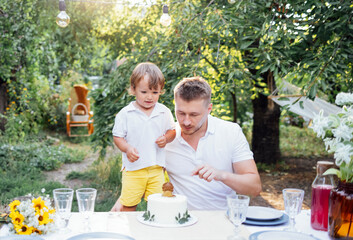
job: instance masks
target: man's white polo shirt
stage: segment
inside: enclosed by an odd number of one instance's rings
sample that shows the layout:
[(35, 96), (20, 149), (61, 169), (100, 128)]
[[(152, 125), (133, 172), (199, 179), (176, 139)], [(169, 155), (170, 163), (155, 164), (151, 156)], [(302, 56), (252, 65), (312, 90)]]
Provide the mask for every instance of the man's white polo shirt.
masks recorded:
[(179, 194), (188, 196), (188, 207), (190, 210), (199, 209), (207, 209), (211, 210), (227, 208), (226, 196), (232, 192), (231, 188), (219, 181), (214, 181), (208, 182), (196, 176), (191, 176), (192, 171), (200, 164), (207, 164), (217, 169), (229, 172), (233, 172), (232, 164), (240, 161), (253, 159), (253, 154), (245, 137), (239, 125), (238, 124), (222, 120), (208, 115), (208, 127), (205, 136), (201, 138), (196, 151), (182, 138), (179, 124), (176, 125), (176, 137), (172, 143), (167, 144), (166, 149), (166, 166), (171, 182), (173, 183), (175, 192)]
[(116, 115), (115, 122), (112, 132), (113, 136), (125, 138), (126, 141), (132, 146), (136, 148), (140, 156), (138, 160), (132, 163), (127, 158), (126, 153), (122, 153), (122, 168), (128, 171), (132, 171), (155, 165), (165, 166), (165, 152), (164, 148), (159, 148), (155, 142), (157, 138), (165, 134), (167, 130), (174, 129), (175, 125), (172, 113), (167, 107), (157, 102), (150, 116), (148, 116), (133, 105), (133, 101), (125, 107)]

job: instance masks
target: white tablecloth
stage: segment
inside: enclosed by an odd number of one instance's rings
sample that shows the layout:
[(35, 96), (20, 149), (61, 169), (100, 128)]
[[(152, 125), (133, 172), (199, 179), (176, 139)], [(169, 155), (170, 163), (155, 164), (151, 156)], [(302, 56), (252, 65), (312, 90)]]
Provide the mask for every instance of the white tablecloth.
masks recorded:
[[(106, 213), (95, 213), (91, 218), (91, 227), (93, 232), (115, 232), (130, 236), (138, 240), (222, 240), (226, 240), (228, 236), (233, 234), (234, 227), (227, 218), (224, 211), (191, 211), (190, 213), (198, 219), (196, 223), (190, 226), (174, 228), (153, 227), (140, 223), (135, 216), (143, 214), (142, 212)], [(73, 213), (69, 225), (70, 233), (58, 233), (42, 236), (45, 240), (64, 240), (70, 237), (84, 232), (83, 227), (83, 220), (79, 213)], [(296, 226), (301, 232), (315, 236), (316, 238), (324, 240), (329, 239), (327, 232), (313, 230), (310, 225), (310, 210), (303, 210), (296, 218)], [(243, 225), (241, 229), (241, 234), (246, 237), (258, 231), (275, 230), (283, 230), (288, 224), (267, 227), (257, 226)], [(0, 237), (8, 235), (8, 229), (6, 225), (0, 231)]]

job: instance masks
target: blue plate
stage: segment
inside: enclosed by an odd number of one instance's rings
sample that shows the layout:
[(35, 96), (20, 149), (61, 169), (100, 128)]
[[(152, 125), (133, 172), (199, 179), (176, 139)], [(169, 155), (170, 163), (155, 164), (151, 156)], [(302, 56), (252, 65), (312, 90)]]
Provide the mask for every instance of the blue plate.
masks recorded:
[(246, 219), (244, 223), (245, 224), (249, 225), (264, 226), (271, 226), (278, 225), (286, 223), (289, 219), (289, 217), (288, 215), (284, 213), (280, 218), (272, 220), (264, 220), (258, 221), (260, 220)]
[(74, 236), (67, 239), (68, 240), (82, 240), (98, 238), (101, 239), (107, 238), (108, 239), (133, 240), (134, 240), (134, 238), (124, 235), (118, 233), (106, 232), (93, 232), (89, 233), (85, 233)]
[(262, 231), (254, 233), (249, 236), (249, 240), (260, 240), (258, 239), (265, 240), (282, 239), (289, 240), (299, 240), (297, 239), (304, 240), (319, 240), (319, 239), (313, 236), (298, 232), (278, 231), (273, 231), (269, 230), (271, 231)]

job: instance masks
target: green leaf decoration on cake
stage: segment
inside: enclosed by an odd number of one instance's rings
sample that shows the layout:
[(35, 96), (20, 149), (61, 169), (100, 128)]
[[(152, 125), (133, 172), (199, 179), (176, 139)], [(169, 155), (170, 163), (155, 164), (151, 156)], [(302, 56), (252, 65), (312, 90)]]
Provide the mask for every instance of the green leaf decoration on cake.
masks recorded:
[(146, 213), (145, 211), (143, 215), (144, 221), (150, 221), (150, 222), (154, 221), (154, 215), (151, 215), (150, 211), (146, 211)]
[(184, 224), (184, 223), (188, 222), (191, 216), (189, 214), (187, 209), (186, 211), (183, 215), (182, 217), (179, 212), (178, 216), (175, 217), (176, 221), (180, 224)]

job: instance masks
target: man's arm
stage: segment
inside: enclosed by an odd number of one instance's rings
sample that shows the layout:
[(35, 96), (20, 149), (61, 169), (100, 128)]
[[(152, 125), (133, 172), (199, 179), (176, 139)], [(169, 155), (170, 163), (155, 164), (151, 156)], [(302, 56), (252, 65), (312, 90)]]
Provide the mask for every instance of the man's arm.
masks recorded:
[(262, 189), (260, 177), (255, 163), (253, 159), (233, 163), (233, 173), (228, 172), (219, 170), (212, 167), (208, 165), (201, 165), (195, 168), (191, 175), (198, 175), (200, 178), (210, 182), (211, 180), (221, 181), (228, 186), (233, 189), (236, 193), (254, 196), (258, 196)]

